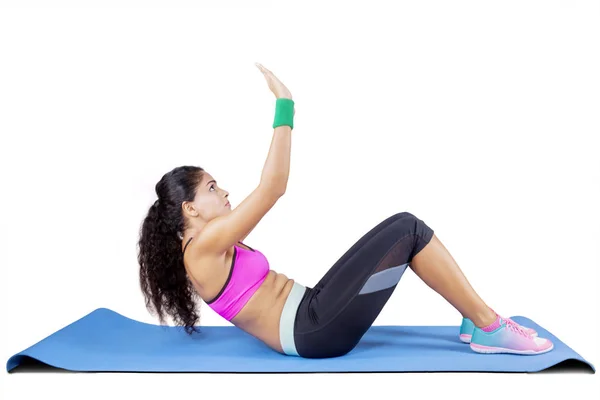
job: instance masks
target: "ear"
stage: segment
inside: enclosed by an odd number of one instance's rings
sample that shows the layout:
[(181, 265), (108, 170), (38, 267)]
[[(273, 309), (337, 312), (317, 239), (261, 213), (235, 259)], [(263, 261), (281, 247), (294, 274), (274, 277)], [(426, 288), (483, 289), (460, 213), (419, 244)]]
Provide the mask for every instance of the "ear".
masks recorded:
[(182, 204), (182, 212), (191, 216), (197, 216), (198, 214), (197, 210), (196, 210), (194, 204), (188, 201), (184, 201)]

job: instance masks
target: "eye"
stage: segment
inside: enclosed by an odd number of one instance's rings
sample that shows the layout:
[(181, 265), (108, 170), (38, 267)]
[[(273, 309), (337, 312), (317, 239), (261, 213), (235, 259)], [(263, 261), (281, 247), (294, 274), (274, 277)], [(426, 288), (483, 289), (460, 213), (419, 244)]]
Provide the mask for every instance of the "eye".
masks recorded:
[(214, 184), (212, 184), (209, 189), (212, 188), (214, 188)]

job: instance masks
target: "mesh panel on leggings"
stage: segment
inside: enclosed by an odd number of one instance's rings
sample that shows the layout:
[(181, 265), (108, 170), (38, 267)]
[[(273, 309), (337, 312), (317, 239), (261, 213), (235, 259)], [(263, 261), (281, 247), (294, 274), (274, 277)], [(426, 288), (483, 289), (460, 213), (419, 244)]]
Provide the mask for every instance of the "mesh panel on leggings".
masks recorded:
[(408, 263), (409, 261), (408, 257), (412, 251), (414, 245), (414, 241), (408, 240), (400, 240), (387, 254), (380, 262), (376, 268), (372, 273), (377, 273), (384, 270), (401, 265)]

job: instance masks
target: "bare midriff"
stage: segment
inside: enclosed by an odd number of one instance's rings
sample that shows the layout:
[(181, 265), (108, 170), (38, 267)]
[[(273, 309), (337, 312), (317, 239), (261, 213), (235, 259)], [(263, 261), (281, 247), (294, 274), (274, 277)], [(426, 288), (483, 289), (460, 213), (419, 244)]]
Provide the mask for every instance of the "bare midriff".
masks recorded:
[[(279, 322), (285, 302), (294, 284), (294, 280), (271, 269), (257, 290), (234, 318), (229, 322), (260, 340), (273, 349), (284, 354), (280, 344), (279, 329)], [(217, 256), (204, 256), (198, 259), (193, 259), (186, 251), (186, 271), (196, 291), (204, 301), (210, 301), (220, 292), (227, 279), (232, 263), (232, 258), (234, 254), (234, 246), (224, 254)], [(247, 247), (239, 243), (235, 246), (241, 247), (250, 251)]]

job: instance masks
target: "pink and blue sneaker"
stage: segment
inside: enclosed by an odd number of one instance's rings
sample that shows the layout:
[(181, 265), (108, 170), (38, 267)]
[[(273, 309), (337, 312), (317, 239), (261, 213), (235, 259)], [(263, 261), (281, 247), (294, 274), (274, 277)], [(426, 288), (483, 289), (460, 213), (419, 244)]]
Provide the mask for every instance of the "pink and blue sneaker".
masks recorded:
[(496, 321), (489, 327), (484, 329), (494, 329), (489, 332), (475, 326), (471, 337), (470, 348), (474, 351), (480, 353), (506, 353), (526, 355), (534, 355), (549, 352), (555, 347), (550, 340), (529, 334), (522, 326), (516, 323), (509, 318), (504, 318), (498, 315)]
[[(463, 318), (462, 323), (460, 327), (459, 339), (465, 343), (471, 343), (472, 334), (476, 326), (474, 324), (471, 320), (467, 318)], [(534, 329), (526, 327), (521, 325), (521, 327), (530, 335), (534, 337), (539, 335)], [(506, 320), (510, 320), (510, 318), (505, 318)], [(517, 323), (511, 320), (515, 324)]]

